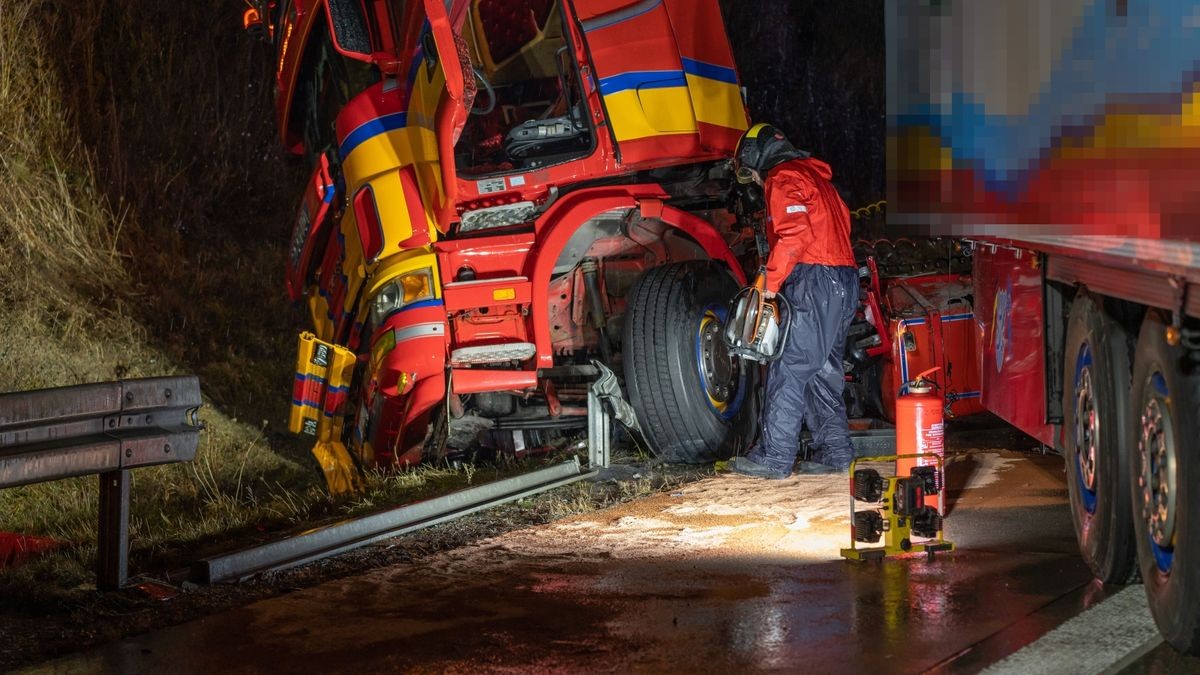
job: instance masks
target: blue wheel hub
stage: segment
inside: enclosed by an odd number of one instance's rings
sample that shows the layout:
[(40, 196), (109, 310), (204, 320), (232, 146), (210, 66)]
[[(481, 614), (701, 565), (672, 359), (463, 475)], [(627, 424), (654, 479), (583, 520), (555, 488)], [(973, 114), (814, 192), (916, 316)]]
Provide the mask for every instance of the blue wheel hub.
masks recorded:
[(1098, 451), (1097, 445), (1101, 429), (1101, 419), (1097, 409), (1093, 379), (1093, 355), (1089, 344), (1085, 342), (1081, 347), (1076, 362), (1074, 388), (1074, 426), (1072, 455), (1076, 465), (1077, 482), (1082, 503), (1087, 513), (1094, 514), (1097, 506), (1096, 485), (1097, 481)]
[(1160, 572), (1167, 575), (1172, 569), (1175, 541), (1177, 482), (1177, 448), (1171, 398), (1165, 377), (1159, 372), (1155, 372), (1150, 379), (1147, 399), (1141, 414), (1141, 429), (1138, 446), (1139, 459), (1138, 492), (1136, 496), (1141, 518), (1146, 525), (1150, 547)]

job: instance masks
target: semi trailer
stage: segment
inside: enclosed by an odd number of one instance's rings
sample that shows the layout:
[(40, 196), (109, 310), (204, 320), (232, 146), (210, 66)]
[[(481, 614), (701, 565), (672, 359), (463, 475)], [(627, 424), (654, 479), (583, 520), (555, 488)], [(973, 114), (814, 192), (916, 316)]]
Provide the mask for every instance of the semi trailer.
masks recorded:
[(903, 0), (887, 3), (889, 228), (894, 232), (954, 234), (968, 240), (973, 259), (971, 295), (981, 405), (1062, 454), (1079, 550), (1099, 580), (1115, 584), (1142, 582), (1162, 636), (1183, 652), (1200, 653), (1200, 159), (1200, 3), (1173, 0), (1095, 0), (986, 2)]

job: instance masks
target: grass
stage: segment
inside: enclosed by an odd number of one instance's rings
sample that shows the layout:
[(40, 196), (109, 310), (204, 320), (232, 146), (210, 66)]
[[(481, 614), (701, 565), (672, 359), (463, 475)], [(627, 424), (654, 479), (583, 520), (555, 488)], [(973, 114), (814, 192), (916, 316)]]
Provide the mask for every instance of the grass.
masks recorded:
[[(282, 285), (286, 241), (306, 169), (281, 155), (271, 106), (273, 51), (239, 32), (240, 3), (216, 0), (172, 4), (154, 0), (60, 0), (54, 3), (0, 2), (0, 211), (0, 392), (145, 376), (197, 373), (205, 394), (204, 431), (196, 463), (137, 470), (133, 475), (131, 531), (134, 570), (164, 570), (210, 552), (304, 524), (357, 514), (511, 474), (521, 467), (463, 468), (428, 466), (397, 473), (371, 473), (364, 492), (342, 501), (328, 497), (306, 447), (285, 432), (295, 335), (304, 321), (299, 310), (286, 305)], [(86, 477), (0, 491), (0, 530), (50, 536), (67, 543), (61, 551), (18, 568), (0, 571), (0, 596), (35, 600), (91, 587), (95, 547), (97, 479)], [(588, 485), (567, 488), (538, 503), (550, 515), (568, 515), (651, 488), (649, 481), (614, 487), (599, 496)]]
[[(161, 3), (154, 0), (67, 0), (50, 4), (0, 0), (0, 182), (0, 364), (0, 391), (14, 391), (123, 378), (196, 372), (207, 399), (201, 416), (207, 426), (196, 463), (139, 470), (134, 474), (132, 524), (135, 560), (168, 564), (240, 532), (281, 527), (342, 508), (322, 492), (304, 448), (283, 435), (297, 313), (287, 306), (282, 294), (283, 246), (303, 175), (277, 152), (270, 105), (270, 55), (238, 31), (238, 2)], [(2, 575), (4, 585), (36, 582), (63, 589), (90, 584), (95, 545), (97, 480), (87, 477), (0, 491), (0, 529), (51, 536), (69, 544), (60, 553)]]
[[(7, 187), (0, 195), (0, 241), (6, 254), (0, 262), (0, 277), (4, 282), (0, 295), (7, 311), (34, 290), (55, 320), (69, 324), (80, 316), (72, 309), (78, 292), (106, 294), (127, 280), (116, 246), (121, 223), (99, 196), (92, 170), (93, 164), (72, 129), (59, 94), (61, 88), (43, 47), (35, 42), (37, 5), (4, 0), (0, 28), (0, 165)], [(39, 274), (35, 280), (27, 274), (32, 266)]]

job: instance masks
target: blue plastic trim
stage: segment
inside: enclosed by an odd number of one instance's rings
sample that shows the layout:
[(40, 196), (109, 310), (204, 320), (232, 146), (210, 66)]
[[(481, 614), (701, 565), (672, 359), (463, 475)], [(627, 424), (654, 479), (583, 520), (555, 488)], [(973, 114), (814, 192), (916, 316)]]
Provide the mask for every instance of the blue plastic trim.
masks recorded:
[(681, 58), (682, 64), (685, 73), (732, 84), (738, 84), (737, 75), (736, 71), (732, 68), (727, 67), (687, 58)]
[(683, 70), (673, 71), (667, 70), (665, 71), (631, 71), (600, 79), (600, 90), (602, 95), (610, 95), (631, 89), (647, 89), (677, 87), (687, 87), (686, 77)]

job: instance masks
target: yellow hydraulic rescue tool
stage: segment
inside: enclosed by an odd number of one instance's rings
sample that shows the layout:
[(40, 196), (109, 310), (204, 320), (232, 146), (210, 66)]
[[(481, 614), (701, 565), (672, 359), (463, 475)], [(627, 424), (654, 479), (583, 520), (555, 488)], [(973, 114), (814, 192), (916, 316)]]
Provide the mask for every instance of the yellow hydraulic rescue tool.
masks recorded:
[(312, 451), (319, 464), (331, 493), (337, 494), (354, 491), (361, 487), (358, 472), (347, 448), (342, 440), (345, 421), (348, 395), (355, 364), (355, 354), (346, 348), (320, 340), (306, 331), (299, 338), (292, 406), (289, 418), (289, 430), (294, 433), (315, 437), (315, 443)]

